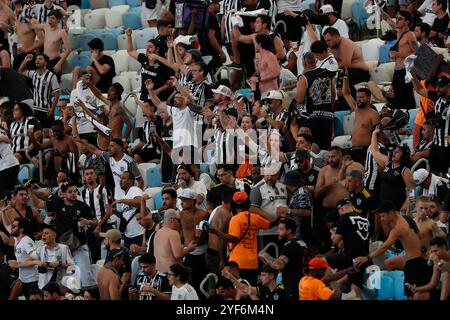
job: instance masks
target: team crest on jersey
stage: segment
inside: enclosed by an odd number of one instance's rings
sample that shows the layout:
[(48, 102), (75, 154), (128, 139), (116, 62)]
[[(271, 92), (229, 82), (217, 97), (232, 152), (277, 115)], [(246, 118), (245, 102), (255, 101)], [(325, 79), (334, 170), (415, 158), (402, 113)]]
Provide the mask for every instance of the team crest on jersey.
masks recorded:
[(361, 205), (362, 201), (359, 197), (356, 201), (356, 202), (358, 206)]
[(309, 182), (313, 182), (314, 178), (313, 174), (312, 176), (311, 174), (308, 179), (309, 179)]
[(400, 174), (400, 172), (396, 171), (395, 170), (393, 174), (395, 175), (393, 176), (399, 176)]
[(125, 170), (125, 168), (124, 167), (120, 167), (121, 172), (124, 172)]

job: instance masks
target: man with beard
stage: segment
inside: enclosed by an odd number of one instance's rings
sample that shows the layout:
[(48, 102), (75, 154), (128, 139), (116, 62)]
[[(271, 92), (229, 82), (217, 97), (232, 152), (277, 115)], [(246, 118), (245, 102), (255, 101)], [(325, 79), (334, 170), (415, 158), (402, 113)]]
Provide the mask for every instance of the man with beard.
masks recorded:
[(297, 227), (294, 220), (288, 218), (280, 220), (278, 227), (278, 236), (280, 241), (285, 242), (278, 258), (273, 258), (266, 252), (261, 252), (258, 257), (265, 263), (269, 264), (273, 268), (281, 272), (282, 272), (282, 280), (285, 291), (285, 297), (289, 300), (298, 300), (298, 284), (302, 276), (302, 273), (298, 271), (304, 269), (304, 263), (308, 257), (308, 250), (306, 245), (302, 240), (295, 237)]
[[(54, 168), (48, 168), (48, 170), (54, 169), (53, 172), (63, 169), (67, 169), (73, 181), (76, 181), (77, 173), (78, 152), (78, 148), (73, 139), (64, 132), (64, 125), (61, 120), (57, 120), (52, 123), (52, 133), (53, 137), (48, 141), (42, 144), (35, 140), (33, 135), (30, 136), (32, 142), (37, 148), (44, 149), (52, 147), (54, 151), (53, 154), (53, 160)], [(50, 171), (48, 175), (52, 175)]]
[(355, 111), (355, 119), (352, 134), (352, 159), (364, 165), (366, 157), (367, 150), (370, 145), (371, 140), (371, 136), (374, 126), (380, 122), (380, 116), (371, 106), (371, 93), (369, 89), (363, 88), (358, 89), (356, 95), (356, 100), (351, 96), (349, 85), (348, 73), (346, 72), (343, 83), (343, 94), (345, 99), (352, 110)]
[[(127, 115), (124, 107), (121, 101), (121, 97), (124, 91), (124, 89), (120, 83), (113, 83), (109, 88), (107, 94), (107, 98), (104, 97), (100, 91), (92, 82), (91, 78), (83, 77), (83, 81), (88, 87), (96, 97), (109, 107), (109, 110), (103, 110), (108, 116), (108, 126), (111, 130), (111, 139), (117, 138), (122, 139), (128, 139), (129, 136), (133, 127), (130, 119)], [(126, 131), (124, 135), (122, 134), (122, 130), (125, 124), (126, 126)]]
[(435, 221), (428, 217), (429, 209), (429, 198), (422, 196), (416, 199), (416, 214), (414, 220), (416, 223), (419, 230), (421, 244), (424, 251), (429, 249), (429, 245), (432, 239), (436, 237), (441, 237), (445, 239), (446, 235), (444, 231), (440, 229)]
[[(196, 202), (197, 207), (202, 209), (206, 209), (206, 203), (205, 199), (207, 194), (206, 186), (200, 181), (196, 181), (193, 176), (192, 165), (181, 164), (178, 168), (178, 177), (179, 179), (178, 184), (179, 188), (177, 190), (178, 198), (184, 190), (189, 190), (193, 192), (197, 195)], [(177, 208), (181, 210), (182, 208), (182, 203), (180, 199), (177, 203)]]
[(315, 188), (315, 197), (317, 198), (321, 192), (323, 188), (329, 185), (339, 182), (339, 174), (342, 164), (343, 153), (341, 148), (337, 146), (332, 146), (328, 151), (328, 165), (327, 165), (320, 169)]
[(207, 273), (206, 262), (207, 241), (206, 236), (208, 234), (198, 227), (201, 221), (207, 220), (209, 216), (207, 212), (196, 207), (197, 195), (195, 192), (189, 189), (184, 189), (177, 195), (181, 200), (181, 205), (183, 209), (180, 213), (183, 242), (185, 246), (194, 241), (197, 243), (197, 247), (187, 255), (184, 261), (185, 266), (191, 267), (192, 271), (192, 279), (194, 288), (198, 289), (202, 280), (203, 280)]
[(97, 281), (101, 299), (104, 300), (121, 300), (121, 280), (118, 271), (124, 264), (124, 255), (123, 250), (119, 249), (112, 249), (108, 254), (106, 259), (105, 264), (101, 269), (97, 277)]

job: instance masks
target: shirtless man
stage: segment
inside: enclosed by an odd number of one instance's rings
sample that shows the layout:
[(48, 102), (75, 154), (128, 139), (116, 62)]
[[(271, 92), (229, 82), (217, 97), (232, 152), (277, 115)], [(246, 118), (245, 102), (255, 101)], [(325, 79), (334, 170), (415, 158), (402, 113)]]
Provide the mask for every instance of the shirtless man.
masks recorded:
[(380, 205), (378, 211), (381, 223), (387, 225), (391, 230), (387, 239), (381, 247), (364, 257), (357, 257), (355, 260), (358, 265), (362, 265), (369, 262), (370, 260), (383, 254), (398, 240), (400, 240), (405, 250), (405, 264), (404, 271), (405, 277), (404, 281), (405, 285), (405, 295), (416, 300), (429, 298), (429, 292), (419, 293), (414, 294), (406, 285), (408, 284), (419, 287), (428, 284), (431, 278), (432, 273), (432, 269), (427, 265), (427, 261), (423, 258), (421, 242), (419, 231), (414, 221), (409, 217), (400, 215), (395, 209), (395, 204), (390, 201), (383, 201)]
[(421, 245), (424, 251), (428, 250), (430, 242), (433, 238), (438, 237), (446, 238), (445, 232), (440, 228), (438, 226), (434, 220), (428, 217), (429, 209), (429, 198), (424, 196), (416, 198), (416, 215), (414, 219), (420, 231)]
[(356, 92), (354, 85), (361, 82), (367, 82), (370, 78), (369, 69), (368, 65), (364, 61), (362, 51), (352, 40), (341, 37), (338, 30), (332, 27), (325, 29), (323, 35), (325, 40), (332, 53), (338, 62), (339, 69), (348, 68), (348, 73), (350, 88), (353, 97)]
[[(101, 100), (105, 104), (109, 106), (109, 111), (105, 110), (105, 113), (108, 114), (109, 121), (108, 122), (108, 126), (111, 130), (111, 140), (116, 138), (123, 139), (121, 138), (127, 139), (130, 134), (132, 129), (132, 125), (131, 121), (127, 115), (124, 107), (121, 101), (121, 96), (124, 90), (120, 83), (113, 83), (108, 90), (107, 97), (106, 99), (92, 82), (91, 78), (83, 77), (83, 81), (97, 98)], [(122, 134), (122, 129), (125, 123), (126, 125), (126, 131), (124, 137)]]
[(227, 242), (223, 239), (227, 237), (229, 223), (232, 217), (231, 204), (232, 198), (235, 190), (231, 189), (224, 192), (222, 202), (223, 204), (215, 208), (211, 213), (208, 221), (210, 225), (209, 231), (208, 246), (206, 257), (206, 261), (208, 272), (217, 273), (221, 270), (226, 261), (227, 247)]
[(334, 146), (329, 149), (328, 156), (328, 165), (327, 165), (320, 169), (315, 189), (315, 197), (318, 197), (318, 195), (325, 186), (339, 182), (339, 177), (340, 177), (339, 173), (342, 165), (342, 161), (343, 157), (342, 150), (340, 147)]
[[(13, 26), (14, 26), (16, 18), (12, 9), (6, 4), (4, 0), (0, 0), (0, 29), (4, 31), (4, 39), (7, 39), (9, 29)], [(0, 43), (1, 41), (3, 39), (0, 39)]]
[(156, 269), (162, 273), (168, 273), (170, 266), (176, 263), (181, 263), (183, 257), (195, 249), (196, 245), (195, 241), (190, 242), (186, 248), (182, 246), (180, 233), (181, 221), (179, 213), (173, 209), (167, 209), (164, 214), (164, 223), (162, 228), (157, 231), (154, 240), (154, 253), (156, 260)]
[[(78, 148), (71, 136), (66, 135), (64, 131), (64, 125), (61, 120), (57, 120), (53, 122), (51, 129), (52, 129), (52, 138), (48, 141), (42, 144), (35, 140), (33, 135), (30, 136), (32, 142), (37, 148), (42, 149), (53, 148), (54, 152), (53, 155), (54, 169), (54, 173), (64, 168), (71, 169), (71, 164), (77, 164), (79, 156), (78, 152)], [(76, 173), (72, 171), (71, 173)]]
[(406, 57), (415, 53), (418, 46), (415, 34), (409, 29), (413, 23), (412, 15), (407, 11), (400, 10), (396, 20), (397, 38), (397, 42), (390, 49), (390, 55), (392, 60), (395, 61), (395, 69), (392, 82), (393, 89), (395, 96), (395, 107), (398, 108), (411, 109), (416, 108), (413, 86), (412, 83), (405, 83), (405, 78), (406, 72), (404, 62)]
[(118, 271), (124, 264), (124, 253), (122, 249), (111, 249), (107, 255), (105, 264), (100, 270), (97, 277), (97, 282), (101, 300), (121, 300), (120, 290), (121, 284), (121, 279), (119, 275)]
[(356, 95), (356, 102), (350, 92), (347, 70), (343, 82), (343, 95), (347, 103), (355, 113), (355, 119), (352, 134), (352, 159), (364, 165), (368, 147), (370, 147), (373, 128), (380, 122), (380, 116), (371, 106), (371, 93), (369, 89), (363, 88), (358, 89)]
[[(43, 30), (45, 35), (44, 46), (44, 53), (48, 56), (50, 60), (48, 64), (48, 68), (57, 75), (61, 75), (62, 65), (69, 55), (72, 49), (70, 41), (67, 34), (65, 30), (61, 29), (60, 22), (63, 16), (60, 10), (51, 10), (48, 15), (48, 23), (46, 24), (32, 23), (30, 27), (34, 30)], [(65, 51), (61, 55), (61, 48), (63, 44)]]
[(181, 201), (181, 205), (183, 209), (180, 213), (183, 242), (186, 245), (194, 241), (197, 245), (196, 249), (187, 255), (184, 261), (184, 265), (192, 268), (192, 280), (194, 288), (198, 288), (201, 282), (207, 274), (206, 262), (207, 240), (207, 233), (202, 230), (197, 228), (201, 221), (208, 220), (209, 214), (205, 211), (197, 208), (196, 205), (198, 194), (190, 189), (183, 189), (178, 195), (178, 197)]
[(16, 56), (14, 57), (13, 68), (16, 70), (18, 70), (22, 62), (29, 53), (34, 53), (36, 49), (43, 46), (43, 42), (39, 41), (36, 42), (36, 33), (31, 27), (30, 23), (29, 23), (32, 18), (32, 8), (25, 4), (23, 0), (16, 1), (16, 14), (17, 16), (15, 28), (15, 32), (17, 36), (17, 40), (18, 42)]

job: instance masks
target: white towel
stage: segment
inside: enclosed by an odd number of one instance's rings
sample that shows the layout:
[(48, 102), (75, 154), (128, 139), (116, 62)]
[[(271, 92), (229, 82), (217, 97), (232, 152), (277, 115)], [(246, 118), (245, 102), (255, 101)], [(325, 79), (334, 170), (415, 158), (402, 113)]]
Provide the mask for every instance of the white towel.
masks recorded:
[(413, 77), (411, 73), (411, 71), (414, 66), (415, 59), (418, 57), (415, 55), (410, 55), (405, 58), (404, 63), (406, 72), (405, 79), (405, 83), (409, 83), (412, 81)]

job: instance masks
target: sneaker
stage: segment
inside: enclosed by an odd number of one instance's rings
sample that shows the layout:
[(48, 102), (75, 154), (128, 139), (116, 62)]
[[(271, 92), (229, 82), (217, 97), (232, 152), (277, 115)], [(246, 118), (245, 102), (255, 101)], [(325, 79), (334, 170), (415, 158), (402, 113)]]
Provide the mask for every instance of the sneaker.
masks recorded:
[(233, 62), (227, 65), (224, 66), (230, 68), (232, 69), (241, 70), (242, 70), (242, 66), (240, 64)]

